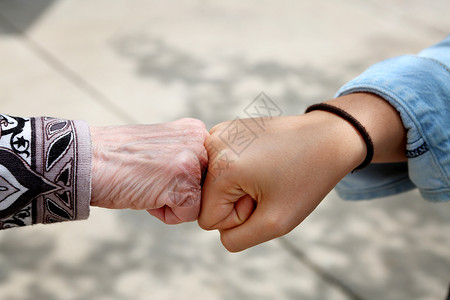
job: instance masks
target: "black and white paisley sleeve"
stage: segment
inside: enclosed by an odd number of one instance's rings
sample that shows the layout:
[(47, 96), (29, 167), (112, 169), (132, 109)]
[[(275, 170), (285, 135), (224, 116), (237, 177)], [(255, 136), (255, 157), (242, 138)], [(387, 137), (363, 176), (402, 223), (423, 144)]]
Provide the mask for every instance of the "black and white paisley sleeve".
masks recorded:
[(73, 220), (86, 219), (89, 214), (91, 171), (91, 144), (89, 128), (85, 122), (65, 120), (44, 117), (34, 118), (26, 118), (16, 117), (0, 114), (0, 229), (23, 226), (41, 223), (45, 224)]

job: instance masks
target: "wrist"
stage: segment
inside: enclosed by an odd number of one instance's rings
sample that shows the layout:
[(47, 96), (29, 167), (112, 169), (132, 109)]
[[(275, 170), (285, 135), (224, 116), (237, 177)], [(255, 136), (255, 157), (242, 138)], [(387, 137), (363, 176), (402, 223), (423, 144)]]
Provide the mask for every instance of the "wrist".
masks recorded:
[(352, 116), (345, 111), (335, 106), (325, 103), (318, 103), (320, 104), (315, 104), (307, 108), (306, 113), (313, 111), (318, 111), (316, 110), (328, 112), (337, 116), (349, 123), (359, 134), (363, 140), (366, 146), (366, 156), (363, 162), (355, 168), (352, 172), (362, 169), (368, 166), (371, 162), (373, 158), (374, 150), (373, 143), (370, 136), (367, 131), (361, 123)]
[(316, 138), (324, 137), (324, 140), (320, 142), (327, 151), (321, 152), (322, 154), (327, 153), (327, 156), (323, 158), (329, 162), (329, 166), (336, 169), (336, 171), (342, 171), (342, 176), (343, 176), (356, 168), (363, 162), (366, 156), (366, 146), (364, 140), (355, 128), (350, 123), (338, 116), (326, 111), (316, 110), (306, 114), (305, 117), (310, 118), (312, 126), (314, 126), (316, 133)]
[(91, 166), (92, 170), (91, 181), (91, 195), (90, 206), (99, 206), (104, 207), (100, 201), (101, 197), (101, 179), (102, 175), (100, 171), (102, 169), (101, 165), (104, 165), (105, 155), (105, 151), (101, 150), (100, 142), (101, 138), (101, 127), (90, 127), (92, 146), (92, 159)]
[(376, 95), (369, 93), (354, 93), (328, 101), (326, 103), (337, 107), (343, 110), (355, 118), (367, 131), (373, 142), (374, 151), (373, 162), (380, 163), (406, 161), (405, 153), (406, 143), (406, 131), (401, 120), (399, 113), (384, 99)]

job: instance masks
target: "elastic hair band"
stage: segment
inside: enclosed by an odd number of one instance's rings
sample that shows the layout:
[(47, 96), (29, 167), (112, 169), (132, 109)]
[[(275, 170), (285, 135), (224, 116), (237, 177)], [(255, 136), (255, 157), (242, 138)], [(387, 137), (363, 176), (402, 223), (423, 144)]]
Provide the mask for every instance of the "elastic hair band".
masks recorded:
[(315, 110), (320, 110), (329, 112), (334, 114), (346, 120), (359, 132), (363, 139), (366, 145), (367, 151), (366, 157), (364, 161), (352, 171), (352, 173), (356, 171), (364, 168), (368, 166), (371, 162), (373, 158), (374, 152), (374, 148), (372, 140), (367, 131), (361, 123), (355, 119), (355, 118), (345, 111), (335, 106), (323, 103), (318, 103), (320, 104), (316, 104), (309, 106), (304, 113), (308, 113)]

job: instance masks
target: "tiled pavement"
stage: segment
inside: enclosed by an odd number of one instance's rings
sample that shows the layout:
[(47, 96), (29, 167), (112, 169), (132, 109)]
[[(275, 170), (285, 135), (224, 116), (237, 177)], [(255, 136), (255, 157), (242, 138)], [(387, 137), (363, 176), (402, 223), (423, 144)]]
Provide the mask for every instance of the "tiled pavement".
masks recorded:
[[(360, 1), (356, 0), (205, 1), (105, 0), (0, 0), (0, 112), (13, 115), (30, 116), (44, 115), (86, 120), (93, 125), (164, 122), (187, 116), (199, 118), (209, 127), (221, 121), (245, 116), (243, 109), (262, 91), (269, 95), (286, 114), (299, 114), (309, 104), (330, 98), (339, 86), (372, 64), (385, 58), (417, 51), (442, 39), (450, 29), (450, 2), (443, 0)], [(10, 230), (0, 232), (0, 299), (97, 299), (347, 299), (444, 299), (450, 279), (450, 204), (433, 204), (423, 201), (415, 190), (401, 195), (369, 202), (353, 203), (342, 201), (332, 192), (312, 215), (288, 236), (237, 254), (229, 254), (221, 246), (216, 232), (204, 232), (194, 223), (168, 227), (143, 212), (94, 209), (88, 221)]]

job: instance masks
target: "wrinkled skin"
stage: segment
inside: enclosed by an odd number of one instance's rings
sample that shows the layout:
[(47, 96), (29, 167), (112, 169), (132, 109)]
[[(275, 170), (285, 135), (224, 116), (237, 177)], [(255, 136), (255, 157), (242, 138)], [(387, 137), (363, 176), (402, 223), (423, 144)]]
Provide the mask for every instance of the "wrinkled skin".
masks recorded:
[(148, 125), (134, 125), (107, 127), (91, 127), (93, 146), (92, 181), (92, 190), (91, 205), (107, 208), (120, 209), (130, 208), (140, 210), (146, 210), (151, 214), (167, 224), (174, 224), (196, 220), (200, 211), (202, 175), (205, 171), (208, 160), (204, 144), (205, 140), (209, 135), (203, 123), (195, 119), (182, 119), (168, 123)]

